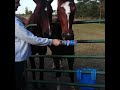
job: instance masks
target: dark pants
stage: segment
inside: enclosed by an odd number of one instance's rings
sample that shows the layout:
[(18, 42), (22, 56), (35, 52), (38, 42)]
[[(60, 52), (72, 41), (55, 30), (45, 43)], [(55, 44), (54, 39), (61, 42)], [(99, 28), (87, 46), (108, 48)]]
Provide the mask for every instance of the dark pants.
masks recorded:
[(16, 81), (15, 79), (16, 83), (15, 82), (16, 86), (16, 90), (21, 90), (21, 89), (23, 85), (22, 86), (23, 82), (23, 74), (24, 70), (25, 66), (24, 68), (25, 64), (25, 61), (21, 61), (23, 62), (15, 62), (15, 77)]

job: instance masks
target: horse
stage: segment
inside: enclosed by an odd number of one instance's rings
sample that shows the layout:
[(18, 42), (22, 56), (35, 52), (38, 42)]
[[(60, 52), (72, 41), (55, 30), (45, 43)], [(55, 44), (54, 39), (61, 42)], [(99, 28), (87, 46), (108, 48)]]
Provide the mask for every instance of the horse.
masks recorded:
[[(29, 30), (35, 35), (39, 37), (48, 38), (50, 35), (51, 34), (50, 29), (50, 25), (51, 19), (50, 19), (52, 16), (52, 8), (50, 8), (49, 4), (52, 2), (48, 2), (45, 0), (33, 0), (36, 4), (36, 6), (33, 13), (29, 18), (27, 22), (27, 26), (29, 24), (37, 24), (37, 26), (33, 27), (29, 27), (28, 30)], [(40, 55), (45, 55), (47, 52), (47, 46), (37, 46), (31, 45), (32, 55), (35, 55), (37, 53)], [(35, 61), (33, 57), (30, 57), (29, 60), (30, 60), (31, 68), (35, 69), (36, 68)], [(44, 59), (45, 58), (41, 57), (38, 59), (40, 60), (39, 63), (40, 63), (39, 66), (40, 69), (44, 69)], [(36, 78), (35, 72), (33, 70), (32, 75), (33, 80), (37, 79)], [(40, 76), (39, 79), (42, 80), (43, 80), (43, 72), (40, 72)], [(38, 86), (36, 83), (32, 85), (35, 86), (33, 87), (38, 88)], [(41, 86), (45, 86), (44, 84), (40, 84)], [(49, 7), (49, 11), (48, 9)]]
[[(72, 24), (74, 20), (74, 17), (76, 9), (75, 5), (74, 0), (58, 0), (57, 15), (58, 18), (55, 23), (52, 24), (51, 29), (51, 37), (49, 38), (57, 39), (55, 38), (62, 40), (74, 40), (74, 33), (72, 29)], [(61, 46), (50, 46), (50, 50), (52, 51), (52, 55), (74, 55), (74, 46), (63, 46), (59, 45)], [(61, 70), (60, 65), (60, 60), (62, 60), (62, 58), (53, 58), (54, 63), (55, 65), (55, 69), (59, 70), (60, 68)], [(68, 61), (68, 65), (70, 70), (73, 70), (74, 60), (74, 58), (66, 58)], [(59, 82), (60, 80), (61, 74), (60, 72), (56, 72), (57, 81)], [(74, 83), (74, 73), (70, 73), (69, 75), (72, 83), (73, 81)], [(60, 90), (60, 85), (57, 85), (57, 90)], [(72, 86), (72, 90), (75, 90), (74, 86)]]

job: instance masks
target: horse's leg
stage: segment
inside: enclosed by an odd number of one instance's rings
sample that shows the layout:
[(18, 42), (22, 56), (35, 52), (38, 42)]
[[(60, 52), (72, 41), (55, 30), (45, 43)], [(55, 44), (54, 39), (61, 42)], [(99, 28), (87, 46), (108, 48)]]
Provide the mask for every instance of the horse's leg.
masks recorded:
[(62, 58), (60, 61), (60, 68), (64, 68), (62, 61)]
[[(40, 69), (44, 69), (44, 58), (40, 58), (40, 60), (39, 64), (40, 62), (39, 67)], [(40, 71), (40, 78), (38, 79), (43, 80), (43, 72)]]
[[(60, 68), (64, 68), (62, 61), (62, 58), (59, 62), (60, 64)], [(53, 61), (52, 69), (55, 69), (55, 65)]]
[[(74, 55), (74, 46), (68, 46), (67, 48), (66, 46), (66, 51), (65, 51), (67, 55)], [(73, 70), (74, 66), (74, 58), (67, 58), (69, 70)], [(70, 72), (72, 73), (69, 73), (69, 77), (70, 77), (72, 83), (74, 83), (74, 72)], [(75, 87), (73, 86), (71, 86), (72, 90), (75, 90)]]
[[(40, 46), (42, 47), (38, 47), (39, 55), (45, 55), (47, 52), (47, 46), (42, 46), (44, 47)], [(44, 57), (40, 57), (39, 60), (39, 69), (44, 69)], [(39, 80), (43, 80), (44, 78), (44, 73), (45, 72), (41, 71), (40, 72)], [(40, 86), (41, 87), (45, 87), (45, 84), (41, 83)]]
[[(40, 69), (44, 69), (44, 58), (39, 58), (40, 60), (39, 64), (40, 62), (39, 67)], [(43, 76), (44, 76), (42, 71), (40, 71), (40, 76), (39, 80), (43, 80)], [(45, 84), (40, 84), (41, 87), (45, 87)]]
[[(31, 57), (29, 58), (31, 66), (32, 69), (36, 69), (36, 67), (34, 57)], [(32, 79), (35, 80), (36, 80), (36, 76), (34, 71), (32, 71)], [(37, 88), (38, 87), (36, 83), (33, 83), (34, 88)]]
[[(55, 68), (56, 70), (60, 70), (60, 58), (53, 58), (54, 64), (55, 64)], [(58, 82), (60, 81), (61, 73), (62, 72), (56, 72), (57, 83)], [(60, 85), (58, 83), (57, 88), (57, 90), (60, 90)]]
[[(69, 70), (73, 70), (74, 60), (74, 58), (67, 58), (68, 62)], [(72, 72), (70, 73), (69, 74), (70, 78), (72, 83), (74, 83), (74, 73)], [(75, 87), (73, 86), (71, 86), (72, 90), (75, 90)]]
[[(33, 57), (31, 57), (29, 58), (31, 66), (32, 69), (36, 69), (35, 61)], [(32, 77), (34, 81), (36, 79), (35, 74), (34, 70), (33, 72), (32, 70)]]
[[(68, 62), (69, 70), (73, 70), (74, 60), (74, 58), (67, 58)], [(74, 73), (69, 73), (69, 75), (72, 83), (73, 81), (74, 83)]]

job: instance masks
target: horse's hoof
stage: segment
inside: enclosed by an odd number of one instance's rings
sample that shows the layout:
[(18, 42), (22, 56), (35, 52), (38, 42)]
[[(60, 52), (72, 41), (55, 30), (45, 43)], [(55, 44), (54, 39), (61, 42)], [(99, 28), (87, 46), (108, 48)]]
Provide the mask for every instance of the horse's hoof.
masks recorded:
[(37, 84), (35, 82), (33, 85), (34, 88), (39, 88)]
[(52, 69), (56, 69), (53, 65), (52, 68)]
[(64, 69), (64, 66), (60, 66), (60, 69)]
[(55, 66), (53, 62), (52, 67), (52, 69), (55, 69)]
[(71, 90), (76, 90), (74, 86), (71, 86)]
[(46, 85), (44, 84), (40, 84), (40, 87), (46, 87)]
[(60, 85), (57, 85), (57, 90), (60, 90)]

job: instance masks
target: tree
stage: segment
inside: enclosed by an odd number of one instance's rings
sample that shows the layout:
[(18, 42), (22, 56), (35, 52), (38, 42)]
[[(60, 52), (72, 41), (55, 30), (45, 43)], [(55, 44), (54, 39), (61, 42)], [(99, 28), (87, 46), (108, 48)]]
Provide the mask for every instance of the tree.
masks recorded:
[(100, 14), (99, 10), (99, 6), (100, 2), (99, 4), (98, 0), (78, 0), (78, 4), (77, 2), (76, 5), (77, 10), (75, 14), (75, 17), (80, 17), (87, 18), (85, 17), (95, 18), (99, 18), (100, 15), (99, 12)]
[(27, 9), (29, 8), (27, 6), (25, 9), (25, 15), (31, 15), (32, 13), (32, 11)]
[(88, 11), (87, 9), (88, 13), (88, 16), (92, 18), (99, 18), (99, 3), (95, 1), (89, 1), (91, 2), (87, 3)]
[(28, 7), (25, 7), (25, 14), (28, 15), (29, 11), (28, 12)]
[(100, 7), (99, 5), (100, 13), (100, 18), (104, 18), (105, 16), (105, 0), (100, 0)]

